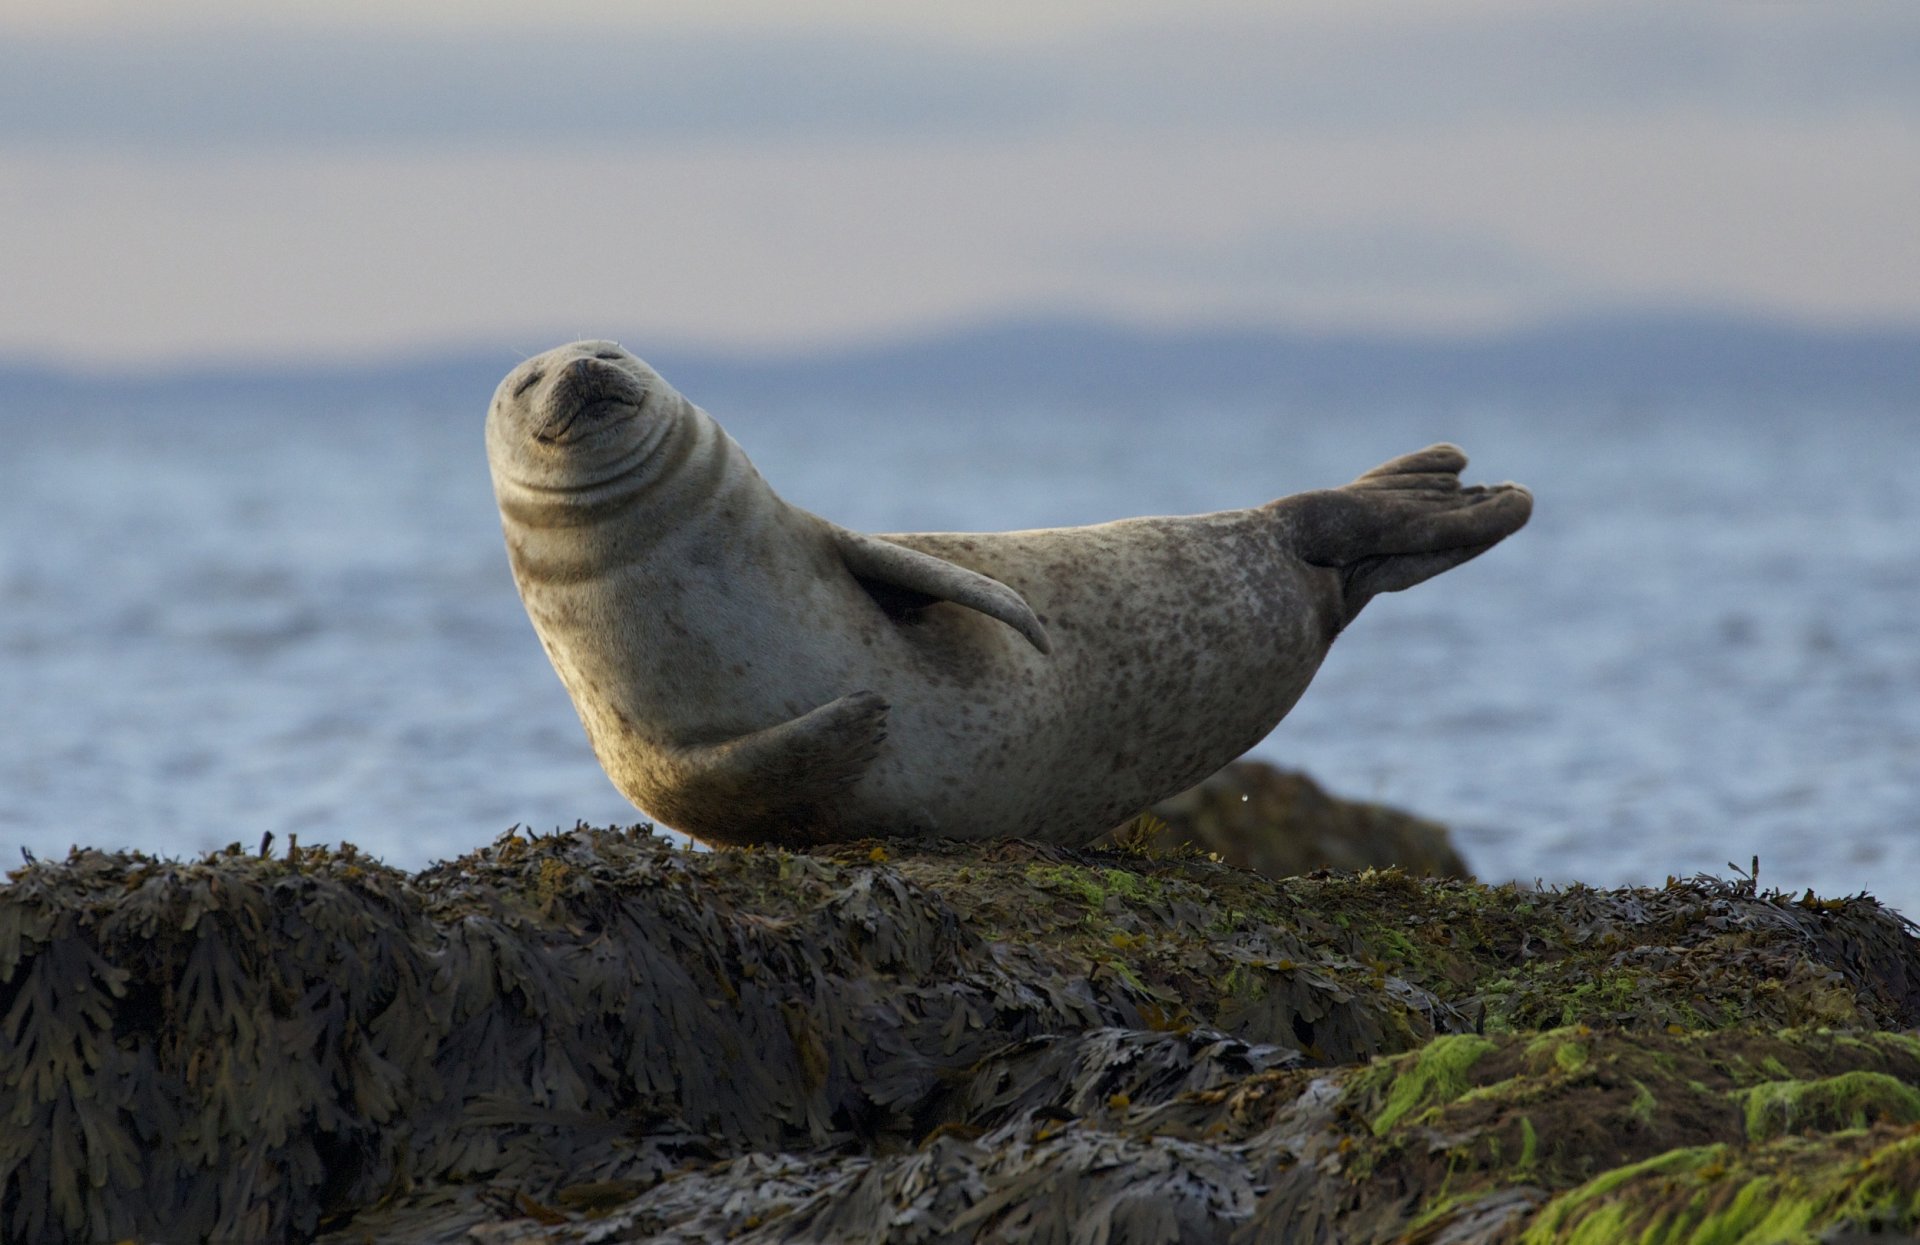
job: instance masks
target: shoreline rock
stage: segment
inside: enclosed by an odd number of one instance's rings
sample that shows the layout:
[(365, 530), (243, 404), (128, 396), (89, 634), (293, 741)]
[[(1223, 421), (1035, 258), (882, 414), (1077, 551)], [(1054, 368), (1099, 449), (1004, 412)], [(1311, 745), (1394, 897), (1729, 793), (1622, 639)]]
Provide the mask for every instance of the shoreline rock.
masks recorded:
[(1278, 879), (1323, 869), (1401, 868), (1412, 875), (1468, 879), (1473, 876), (1441, 824), (1386, 805), (1333, 796), (1303, 772), (1284, 770), (1264, 762), (1244, 759), (1231, 763), (1201, 783), (1154, 806), (1148, 813), (1102, 841), (1104, 846), (1126, 845), (1164, 854), (1185, 848), (1216, 855), (1226, 863)]
[(1920, 948), (1912, 925), (1869, 898), (1797, 899), (1703, 877), (1654, 888), (1545, 890), (1416, 879), (1396, 870), (1274, 880), (1191, 854), (1062, 850), (1021, 843), (863, 843), (820, 854), (682, 851), (643, 830), (582, 829), (544, 838), (509, 835), (463, 859), (407, 876), (344, 846), (266, 858), (234, 848), (191, 863), (85, 850), (13, 871), (0, 902), (0, 1235), (8, 1239), (669, 1240), (1050, 1240), (1548, 1241), (1712, 1226), (1722, 1240), (1778, 1203), (1797, 1237), (1872, 1221), (1909, 1233), (1920, 1223), (1920, 1040)]

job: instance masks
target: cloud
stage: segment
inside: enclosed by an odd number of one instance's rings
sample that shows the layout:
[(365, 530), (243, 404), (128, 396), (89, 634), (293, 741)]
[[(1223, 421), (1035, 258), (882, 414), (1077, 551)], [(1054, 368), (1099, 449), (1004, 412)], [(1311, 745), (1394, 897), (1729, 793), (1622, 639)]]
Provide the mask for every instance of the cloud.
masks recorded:
[(446, 342), (495, 342), (527, 351), (570, 337), (625, 334), (725, 348), (801, 348), (1008, 314), (1071, 310), (1167, 325), (1198, 321), (1425, 328), (1493, 327), (1605, 305), (1712, 306), (1834, 322), (1920, 317), (1920, 252), (1910, 244), (1920, 165), (1884, 156), (1912, 136), (1904, 125), (1779, 127), (1696, 120), (1569, 133), (1565, 126), (1387, 138), (1142, 134), (1091, 144), (1066, 133), (1022, 143), (858, 145), (719, 151), (483, 150), (148, 157), (0, 153), (1, 353), (93, 354), (108, 343), (119, 359), (207, 356), (347, 357)]
[(1213, 0), (1203, 18), (1154, 26), (1142, 0), (1124, 0), (1130, 15), (963, 39), (894, 5), (890, 20), (786, 30), (742, 24), (649, 28), (651, 4), (597, 22), (543, 8), (520, 24), (424, 22), (281, 29), (224, 21), (115, 31), (106, 24), (31, 32), (0, 16), (1, 350), (85, 354), (107, 340), (126, 358), (245, 352), (346, 354), (457, 339), (536, 346), (549, 335), (623, 324), (675, 341), (794, 346), (1012, 312), (1082, 310), (1164, 324), (1198, 320), (1457, 328), (1619, 303), (1726, 306), (1834, 322), (1920, 315), (1920, 261), (1910, 220), (1920, 178), (1920, 6), (1735, 3), (1656, 7), (1632, 0), (1486, 8), (1484, 0), (1409, 0), (1393, 7)]
[(567, 143), (757, 141), (988, 136), (1061, 128), (1218, 127), (1345, 129), (1415, 128), (1549, 116), (1625, 116), (1685, 108), (1731, 115), (1809, 116), (1864, 109), (1920, 115), (1920, 6), (1747, 5), (1619, 6), (1442, 16), (1427, 7), (1391, 24), (1317, 14), (1310, 20), (1245, 19), (1094, 29), (1010, 45), (845, 27), (649, 31), (630, 24), (569, 23), (519, 30), (286, 30), (232, 26), (189, 32), (18, 34), (0, 43), (0, 142), (10, 146), (244, 147), (530, 141)]
[(611, 138), (788, 138), (798, 134), (875, 134), (1002, 129), (1044, 106), (1045, 80), (1013, 74), (996, 59), (922, 45), (793, 33), (779, 37), (646, 35), (628, 29), (599, 34), (586, 30), (439, 36), (243, 31), (195, 35), (15, 39), (0, 45), (0, 143), (209, 147), (534, 140), (582, 146)]
[(1687, 109), (1732, 116), (1823, 115), (1859, 108), (1920, 112), (1920, 8), (1890, 5), (1835, 14), (1826, 6), (1748, 4), (1652, 7), (1624, 2), (1600, 10), (1546, 6), (1523, 12), (1444, 18), (1428, 15), (1389, 24), (1325, 21), (1302, 25), (1137, 30), (1081, 46), (1069, 61), (1079, 104), (1090, 114), (1141, 122), (1353, 128), (1424, 128), (1462, 123), (1558, 117), (1623, 118)]

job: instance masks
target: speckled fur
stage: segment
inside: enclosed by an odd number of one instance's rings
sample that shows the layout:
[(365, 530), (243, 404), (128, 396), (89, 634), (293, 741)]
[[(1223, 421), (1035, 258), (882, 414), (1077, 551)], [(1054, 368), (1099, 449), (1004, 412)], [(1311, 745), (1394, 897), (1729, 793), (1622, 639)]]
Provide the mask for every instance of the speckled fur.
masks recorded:
[[(1480, 552), (1526, 522), (1532, 500), (1520, 487), (1462, 488), (1460, 451), (1441, 445), (1394, 461), (1344, 488), (1301, 494), (1245, 510), (1025, 532), (897, 534), (879, 538), (990, 577), (1022, 596), (1046, 634), (1025, 637), (1013, 624), (1017, 602), (993, 615), (946, 600), (872, 590), (849, 571), (846, 550), (864, 539), (781, 500), (720, 428), (636, 358), (608, 342), (566, 345), (524, 363), (503, 379), (488, 416), (488, 449), (513, 572), (532, 621), (610, 778), (641, 809), (708, 842), (806, 844), (870, 835), (1019, 836), (1076, 845), (1214, 771), (1268, 734), (1303, 693), (1334, 638), (1371, 595), (1408, 586)], [(978, 580), (929, 562), (937, 576)]]

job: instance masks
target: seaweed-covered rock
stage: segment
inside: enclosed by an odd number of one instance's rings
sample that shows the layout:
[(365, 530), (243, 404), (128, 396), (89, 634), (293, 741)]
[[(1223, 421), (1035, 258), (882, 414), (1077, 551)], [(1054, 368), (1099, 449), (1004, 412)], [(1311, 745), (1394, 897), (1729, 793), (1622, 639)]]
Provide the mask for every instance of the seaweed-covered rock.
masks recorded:
[(825, 854), (683, 852), (646, 832), (584, 829), (547, 838), (508, 836), (470, 857), (408, 877), (344, 847), (270, 858), (230, 849), (191, 864), (88, 851), (14, 871), (0, 906), (0, 1238), (26, 1240), (219, 1237), (366, 1240), (1136, 1241), (1600, 1239), (1589, 1226), (1744, 1223), (1738, 1197), (1661, 1201), (1644, 1191), (1731, 1172), (1798, 1200), (1794, 1231), (1920, 1222), (1880, 1178), (1907, 1172), (1920, 1094), (1920, 969), (1911, 927), (1869, 899), (1797, 900), (1702, 878), (1654, 889), (1542, 891), (1416, 880), (1396, 871), (1273, 880), (1200, 857), (994, 845), (868, 843)]
[(1443, 825), (1382, 804), (1344, 799), (1329, 794), (1307, 775), (1249, 759), (1235, 761), (1194, 787), (1154, 806), (1148, 813), (1110, 836), (1110, 842), (1142, 844), (1161, 853), (1187, 848), (1213, 854), (1230, 864), (1279, 879), (1323, 869), (1399, 868), (1417, 876), (1464, 878), (1472, 876)]

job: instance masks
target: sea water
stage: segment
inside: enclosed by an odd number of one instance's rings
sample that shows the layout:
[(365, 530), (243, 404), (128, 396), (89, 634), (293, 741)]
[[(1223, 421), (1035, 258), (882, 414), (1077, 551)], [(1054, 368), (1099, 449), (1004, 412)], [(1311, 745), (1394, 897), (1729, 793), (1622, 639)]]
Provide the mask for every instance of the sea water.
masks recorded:
[[(1760, 884), (1833, 895), (1864, 890), (1920, 914), (1920, 417), (1894, 403), (1712, 394), (1449, 398), (1037, 404), (988, 393), (954, 406), (756, 402), (714, 411), (790, 501), (870, 531), (1004, 529), (1220, 509), (1347, 480), (1388, 457), (1446, 439), (1475, 455), (1469, 479), (1524, 481), (1538, 498), (1533, 523), (1482, 558), (1408, 592), (1377, 598), (1339, 640), (1307, 696), (1255, 755), (1308, 771), (1337, 793), (1398, 804), (1447, 823), (1482, 878), (1636, 884), (1761, 860)], [(347, 841), (409, 868), (470, 850), (514, 824), (540, 829), (639, 819), (603, 776), (525, 618), (507, 570), (481, 443), (484, 391), (434, 401), (266, 402), (175, 391), (171, 396), (5, 398), (0, 422), (0, 856), (55, 855), (75, 844), (184, 856), (229, 843)]]

